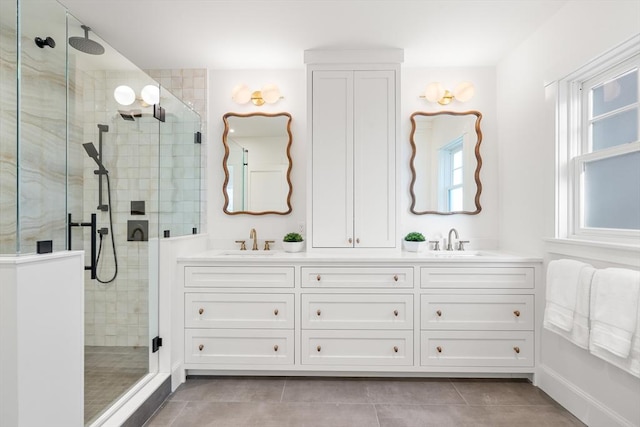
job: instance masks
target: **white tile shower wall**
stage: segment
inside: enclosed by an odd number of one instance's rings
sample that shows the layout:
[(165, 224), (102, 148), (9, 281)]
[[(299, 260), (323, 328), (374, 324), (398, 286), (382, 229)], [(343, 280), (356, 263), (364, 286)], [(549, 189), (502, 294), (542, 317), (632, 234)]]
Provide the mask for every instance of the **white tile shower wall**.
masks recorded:
[[(133, 122), (124, 120), (116, 112), (118, 108), (111, 96), (115, 87), (124, 82), (137, 90), (150, 83), (141, 73), (123, 73), (95, 71), (84, 77), (83, 97), (85, 117), (83, 139), (76, 144), (84, 160), (84, 218), (88, 220), (92, 212), (97, 212), (98, 227), (109, 227), (109, 213), (97, 211), (98, 199), (98, 177), (94, 175), (95, 163), (83, 153), (80, 143), (90, 141), (97, 145), (99, 136), (97, 124), (107, 124), (110, 131), (103, 136), (103, 161), (109, 172), (112, 194), (111, 204), (118, 265), (118, 276), (112, 283), (102, 284), (87, 277), (85, 305), (85, 337), (87, 345), (106, 345), (133, 346), (148, 345), (148, 243), (127, 241), (127, 219), (149, 220), (149, 238), (158, 236), (159, 223), (181, 224), (191, 230), (193, 220), (189, 213), (202, 211), (205, 203), (203, 186), (188, 177), (195, 166), (193, 155), (185, 152), (173, 142), (186, 139), (193, 142), (193, 129), (170, 117), (161, 125), (146, 112)], [(207, 70), (162, 70), (147, 72), (166, 89), (195, 109), (204, 120), (206, 116), (204, 78)], [(97, 276), (103, 280), (112, 278), (114, 270), (110, 233), (104, 238)], [(145, 200), (147, 213), (143, 216), (130, 216), (130, 202), (134, 200)], [(172, 203), (168, 200), (198, 200), (198, 190), (203, 201), (201, 207), (195, 202)], [(163, 135), (176, 133), (176, 138), (158, 138), (159, 130)], [(103, 192), (103, 203), (108, 203), (105, 180)], [(159, 153), (163, 162), (159, 169)], [(88, 232), (84, 244), (88, 248)], [(160, 184), (164, 194), (158, 194)], [(205, 124), (202, 120), (203, 136)]]
[[(160, 70), (159, 69), (144, 70), (163, 87), (198, 113), (201, 120), (202, 146), (202, 153), (206, 152), (207, 118), (207, 69), (166, 69)], [(172, 213), (172, 218), (162, 219), (160, 223), (169, 223), (176, 224), (182, 222), (186, 213), (191, 212), (195, 209), (199, 209), (200, 215), (200, 232), (206, 232), (206, 211), (207, 207), (206, 186), (207, 179), (206, 160), (205, 155), (200, 155), (200, 169), (201, 173), (199, 189), (194, 188), (194, 183), (185, 179), (182, 186), (175, 186), (187, 191), (199, 191), (200, 206), (194, 206), (190, 203), (168, 204), (161, 203), (160, 209), (162, 213)], [(188, 169), (192, 164), (178, 164), (171, 167)], [(173, 183), (163, 182), (162, 188), (171, 188), (164, 185), (173, 185)], [(179, 170), (174, 170), (174, 180), (179, 174)], [(189, 162), (192, 156), (184, 156), (185, 161)], [(181, 154), (179, 153), (172, 153), (171, 159)], [(189, 197), (188, 200), (198, 200), (198, 198)], [(183, 226), (189, 226), (186, 221)]]
[[(103, 162), (109, 173), (112, 200), (108, 199), (107, 180), (103, 181), (103, 203), (110, 205), (114, 228), (104, 237), (97, 274), (100, 279), (106, 282), (114, 276), (115, 266), (111, 238), (113, 233), (118, 264), (117, 278), (107, 285), (92, 279), (86, 273), (85, 345), (128, 346), (149, 346), (148, 309), (149, 277), (148, 266), (148, 242), (127, 242), (127, 220), (132, 219), (149, 221), (149, 238), (157, 237), (158, 173), (158, 122), (146, 111), (134, 121), (126, 121), (117, 113), (118, 107), (111, 96), (115, 87), (125, 82), (137, 88), (149, 83), (141, 73), (129, 73), (96, 71), (87, 76), (83, 95), (86, 114), (83, 142), (92, 141), (97, 147), (99, 139), (98, 123), (108, 125), (110, 130), (103, 135)], [(98, 228), (109, 227), (109, 212), (98, 211), (98, 176), (93, 173), (97, 165), (89, 158), (84, 155), (84, 218), (88, 219), (92, 213), (97, 213)], [(144, 200), (146, 204), (146, 215), (131, 217), (130, 202), (134, 200)], [(87, 232), (84, 246), (89, 247), (89, 236)]]

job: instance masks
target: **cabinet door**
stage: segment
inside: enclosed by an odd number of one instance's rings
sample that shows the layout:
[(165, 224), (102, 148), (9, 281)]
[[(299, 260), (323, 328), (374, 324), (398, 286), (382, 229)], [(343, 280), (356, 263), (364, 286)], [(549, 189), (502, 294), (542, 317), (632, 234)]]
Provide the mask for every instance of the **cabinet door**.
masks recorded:
[(312, 81), (312, 169), (311, 173), (312, 185), (312, 229), (313, 247), (324, 248), (341, 248), (353, 246), (353, 71), (314, 71)]
[(395, 123), (396, 100), (395, 95), (395, 72), (391, 70), (382, 71), (355, 71), (354, 76), (354, 241), (356, 247), (369, 248), (392, 248), (396, 246), (395, 231), (395, 197), (395, 138), (396, 134)]

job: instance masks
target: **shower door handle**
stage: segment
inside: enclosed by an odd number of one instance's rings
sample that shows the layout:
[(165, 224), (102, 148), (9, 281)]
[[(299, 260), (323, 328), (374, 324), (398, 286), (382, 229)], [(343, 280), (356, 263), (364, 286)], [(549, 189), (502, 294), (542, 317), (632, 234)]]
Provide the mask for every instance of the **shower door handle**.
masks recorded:
[(71, 228), (76, 226), (83, 227), (91, 227), (91, 240), (90, 259), (91, 263), (90, 266), (85, 266), (84, 269), (91, 271), (91, 279), (96, 279), (97, 263), (97, 255), (96, 251), (97, 241), (96, 237), (97, 231), (97, 217), (96, 213), (91, 213), (91, 222), (84, 222), (76, 223), (72, 222), (72, 216), (70, 212), (68, 215), (68, 250), (72, 250)]

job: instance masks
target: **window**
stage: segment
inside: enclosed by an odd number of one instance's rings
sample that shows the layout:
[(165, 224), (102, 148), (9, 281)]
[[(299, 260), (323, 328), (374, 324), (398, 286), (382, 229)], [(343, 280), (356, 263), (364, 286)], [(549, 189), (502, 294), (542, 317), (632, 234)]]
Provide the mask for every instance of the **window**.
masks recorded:
[(463, 183), (463, 136), (460, 137), (449, 143), (440, 149), (440, 158), (442, 175), (441, 186), (439, 193), (443, 199), (439, 201), (439, 210), (453, 212), (463, 210)]
[(638, 243), (640, 236), (640, 83), (640, 59), (635, 46), (634, 54), (623, 59), (619, 53), (597, 63), (592, 64), (561, 83), (560, 106), (565, 106), (566, 111), (559, 111), (559, 117), (566, 117), (566, 140), (560, 139), (560, 154), (560, 161), (567, 164), (559, 164), (559, 185), (566, 180), (567, 190), (559, 189), (560, 216), (564, 213), (565, 229), (560, 228), (561, 237), (604, 241), (626, 243)]

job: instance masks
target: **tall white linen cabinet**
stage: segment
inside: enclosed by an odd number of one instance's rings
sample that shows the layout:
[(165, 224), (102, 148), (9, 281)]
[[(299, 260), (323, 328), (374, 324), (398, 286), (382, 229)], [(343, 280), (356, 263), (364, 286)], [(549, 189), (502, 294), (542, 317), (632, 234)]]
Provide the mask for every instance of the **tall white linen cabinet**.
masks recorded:
[(379, 50), (309, 50), (304, 52), (307, 69), (309, 141), (310, 141), (308, 199), (309, 242), (313, 249), (330, 248), (397, 248), (397, 181), (398, 135), (400, 79), (400, 64), (403, 59), (403, 49), (384, 49)]

